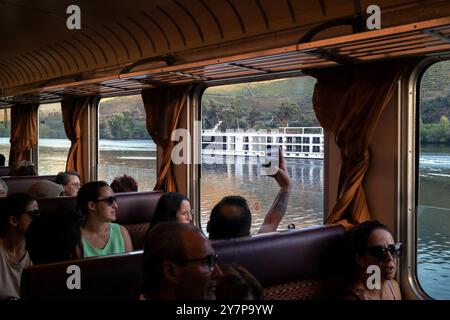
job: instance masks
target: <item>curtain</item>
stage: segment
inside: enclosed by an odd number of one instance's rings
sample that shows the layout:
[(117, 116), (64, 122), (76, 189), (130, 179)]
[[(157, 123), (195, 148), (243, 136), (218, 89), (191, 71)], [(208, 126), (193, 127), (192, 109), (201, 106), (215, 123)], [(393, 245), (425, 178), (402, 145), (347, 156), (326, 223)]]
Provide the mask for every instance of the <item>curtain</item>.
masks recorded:
[(89, 180), (88, 171), (83, 168), (83, 158), (88, 154), (88, 146), (83, 146), (81, 142), (84, 134), (81, 129), (82, 127), (82, 119), (87, 115), (90, 97), (81, 97), (79, 98), (62, 99), (61, 106), (63, 119), (66, 136), (71, 142), (71, 146), (68, 154), (66, 166), (66, 171), (76, 171), (79, 175), (82, 184)]
[(396, 91), (398, 82), (413, 64), (413, 60), (381, 62), (367, 64), (363, 64), (327, 69), (305, 70), (304, 73), (317, 79), (313, 96), (313, 106), (318, 120), (323, 128), (334, 135), (335, 141), (341, 152), (341, 165), (339, 179), (337, 201), (325, 220), (325, 224), (340, 223), (349, 228), (354, 225), (371, 219), (362, 182), (370, 162), (369, 146), (381, 114)]
[(175, 87), (164, 87), (148, 89), (142, 92), (142, 97), (146, 114), (146, 126), (149, 133), (153, 140), (162, 150), (162, 159), (156, 184), (153, 190), (163, 190), (167, 192), (176, 192), (178, 189), (174, 173), (174, 165), (171, 160), (171, 155), (174, 145), (174, 141), (171, 141), (171, 137), (172, 131), (176, 129), (179, 123), (180, 114), (182, 110), (187, 104), (190, 86), (179, 86)]
[(37, 130), (36, 123), (37, 119), (38, 103), (29, 103), (31, 104), (14, 105), (11, 109), (11, 129), (9, 165), (11, 166), (15, 161), (24, 160), (31, 161), (31, 150), (37, 141)]

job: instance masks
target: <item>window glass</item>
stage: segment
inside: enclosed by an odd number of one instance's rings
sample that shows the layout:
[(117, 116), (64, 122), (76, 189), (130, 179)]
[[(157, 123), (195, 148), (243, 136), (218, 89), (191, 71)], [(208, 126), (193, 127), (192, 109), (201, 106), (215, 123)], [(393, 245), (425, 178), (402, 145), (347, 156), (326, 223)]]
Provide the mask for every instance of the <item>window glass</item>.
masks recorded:
[(38, 163), (39, 175), (56, 175), (58, 172), (65, 171), (68, 152), (70, 148), (70, 141), (67, 137), (65, 132), (60, 103), (53, 103), (40, 105), (38, 110), (39, 124), (39, 150)]
[[(260, 227), (264, 218), (279, 190), (275, 179), (261, 175), (261, 166), (265, 159), (265, 153), (269, 146), (283, 145), (288, 170), (294, 185), (286, 213), (279, 226), (279, 230), (284, 230), (292, 222), (299, 228), (323, 223), (323, 153), (315, 154), (305, 154), (304, 150), (309, 151), (309, 147), (301, 148), (299, 142), (309, 143), (310, 137), (315, 136), (322, 132), (312, 108), (312, 96), (315, 80), (312, 76), (286, 79), (211, 87), (206, 90), (202, 98), (202, 142), (201, 191), (201, 216), (202, 226), (205, 230), (212, 207), (226, 195), (239, 195), (247, 198), (252, 214), (252, 232), (256, 232)], [(211, 143), (211, 137), (219, 135), (224, 138), (218, 145)], [(253, 137), (255, 131), (258, 137), (249, 140), (250, 133)]]
[(417, 150), (419, 150), (418, 191), (417, 222), (417, 275), (420, 284), (427, 294), (436, 299), (450, 299), (450, 165), (450, 61), (443, 61), (434, 64), (425, 71), (420, 83), (419, 145)]
[(140, 95), (134, 95), (133, 96), (106, 98), (102, 99), (99, 104), (99, 149), (98, 178), (111, 183), (115, 177), (121, 176), (125, 174), (134, 178), (138, 184), (138, 191), (148, 191), (153, 190), (156, 180), (156, 146), (146, 130), (146, 118), (142, 99)]
[(5, 157), (5, 166), (9, 166), (8, 165), (10, 146), (10, 108), (3, 108), (5, 109), (0, 109), (0, 154), (3, 154)]

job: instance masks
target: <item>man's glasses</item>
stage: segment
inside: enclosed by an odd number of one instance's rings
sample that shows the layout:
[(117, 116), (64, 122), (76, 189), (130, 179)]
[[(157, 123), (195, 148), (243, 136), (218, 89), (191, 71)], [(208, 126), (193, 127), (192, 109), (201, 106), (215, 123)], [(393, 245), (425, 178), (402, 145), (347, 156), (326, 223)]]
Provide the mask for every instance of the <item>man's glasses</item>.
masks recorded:
[(203, 265), (208, 266), (210, 271), (212, 271), (215, 265), (217, 264), (218, 260), (218, 256), (217, 254), (213, 254), (202, 258), (194, 259), (188, 259), (181, 262), (185, 264), (188, 263), (199, 262)]
[(117, 204), (117, 198), (114, 196), (110, 196), (110, 197), (103, 199), (98, 199), (93, 202), (103, 202), (101, 201), (107, 202), (108, 205), (111, 206), (116, 202)]
[(181, 215), (186, 216), (190, 215), (192, 218), (194, 215), (194, 210), (189, 210), (191, 211), (187, 211), (179, 213)]
[(26, 211), (25, 214), (29, 215), (30, 218), (33, 219), (40, 215), (39, 210), (29, 210), (31, 211)]
[(81, 188), (81, 187), (80, 183), (71, 183), (67, 184), (77, 188)]
[(387, 247), (379, 246), (373, 246), (366, 249), (365, 252), (372, 256), (380, 261), (384, 261), (387, 257), (388, 251), (394, 259), (399, 257), (401, 256), (402, 248), (402, 243), (396, 243), (394, 244), (388, 245)]

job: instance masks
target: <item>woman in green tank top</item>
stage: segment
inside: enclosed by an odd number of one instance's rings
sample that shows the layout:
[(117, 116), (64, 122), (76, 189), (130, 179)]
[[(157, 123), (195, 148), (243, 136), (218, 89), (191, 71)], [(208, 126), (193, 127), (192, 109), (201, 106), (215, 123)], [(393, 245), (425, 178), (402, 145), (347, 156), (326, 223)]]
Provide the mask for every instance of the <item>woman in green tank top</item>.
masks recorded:
[(130, 236), (126, 228), (118, 224), (112, 222), (116, 220), (116, 213), (118, 206), (116, 199), (112, 190), (106, 182), (102, 181), (96, 181), (85, 184), (79, 191), (77, 197), (77, 207), (85, 217), (85, 220), (82, 227), (82, 240), (84, 257), (101, 256), (128, 252), (133, 250)]

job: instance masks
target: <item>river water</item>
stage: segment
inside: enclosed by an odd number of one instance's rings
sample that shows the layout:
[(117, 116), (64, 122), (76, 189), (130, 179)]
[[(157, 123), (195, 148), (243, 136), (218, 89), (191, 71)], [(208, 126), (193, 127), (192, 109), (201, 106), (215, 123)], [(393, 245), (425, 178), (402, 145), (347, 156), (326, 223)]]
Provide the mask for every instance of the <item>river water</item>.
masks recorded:
[[(423, 148), (420, 156), (419, 185), (419, 202), (417, 230), (418, 234), (417, 271), (419, 282), (423, 288), (431, 297), (439, 299), (450, 299), (450, 148)], [(243, 158), (223, 159), (222, 164), (206, 164), (212, 161), (204, 161), (201, 174), (201, 215), (202, 227), (205, 228), (212, 207), (225, 195), (240, 195), (248, 199), (253, 215), (253, 233), (259, 228), (266, 213), (278, 191), (278, 186), (272, 178), (261, 175), (260, 168), (256, 158)], [(291, 222), (300, 228), (323, 223), (323, 183), (324, 169), (322, 160), (296, 159), (286, 159), (288, 171), (295, 185), (291, 195), (287, 212), (279, 228), (284, 231)], [(111, 182), (115, 176), (125, 173), (134, 177), (138, 182), (140, 191), (152, 190), (156, 180), (156, 147), (150, 140), (111, 141), (100, 140), (99, 178)], [(48, 139), (40, 139), (40, 155), (39, 174), (53, 174), (64, 170), (69, 144), (68, 140)], [(0, 153), (7, 154), (9, 150), (8, 138), (0, 138)]]

